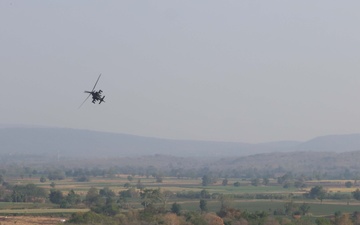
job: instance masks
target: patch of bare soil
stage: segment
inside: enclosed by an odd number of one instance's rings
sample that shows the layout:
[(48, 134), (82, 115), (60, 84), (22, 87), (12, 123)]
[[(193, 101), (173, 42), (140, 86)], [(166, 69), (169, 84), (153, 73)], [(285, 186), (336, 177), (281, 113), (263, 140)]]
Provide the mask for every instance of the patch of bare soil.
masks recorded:
[(66, 221), (62, 218), (46, 217), (25, 216), (0, 216), (0, 225), (12, 225), (16, 224), (17, 225), (36, 225), (34, 224), (40, 225), (38, 224), (45, 225), (56, 225), (61, 224)]

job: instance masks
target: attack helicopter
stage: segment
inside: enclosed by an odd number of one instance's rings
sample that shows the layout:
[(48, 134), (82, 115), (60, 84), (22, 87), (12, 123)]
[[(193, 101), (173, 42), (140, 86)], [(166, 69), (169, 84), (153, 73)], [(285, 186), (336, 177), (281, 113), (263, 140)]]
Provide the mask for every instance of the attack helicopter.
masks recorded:
[(87, 100), (91, 95), (92, 97), (92, 103), (95, 104), (98, 100), (100, 105), (102, 102), (106, 102), (104, 100), (105, 96), (102, 96), (102, 92), (104, 91), (100, 90), (96, 91), (95, 89), (98, 82), (101, 76), (101, 74), (100, 74), (92, 90), (90, 91), (84, 91), (84, 93), (89, 93), (88, 97), (84, 100), (84, 102), (78, 107), (80, 108)]

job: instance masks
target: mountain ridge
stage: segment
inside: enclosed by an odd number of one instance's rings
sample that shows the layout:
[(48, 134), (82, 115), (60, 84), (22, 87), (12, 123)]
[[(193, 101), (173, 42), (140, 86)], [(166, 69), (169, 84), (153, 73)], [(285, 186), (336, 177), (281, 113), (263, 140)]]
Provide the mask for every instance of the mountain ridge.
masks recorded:
[(283, 141), (253, 144), (247, 143), (235, 142), (208, 141), (167, 139), (151, 137), (146, 137), (129, 134), (124, 134), (86, 130), (67, 128), (29, 127), (4, 127), (0, 126), (0, 154), (35, 154), (60, 155), (64, 157), (81, 157), (85, 158), (98, 157), (122, 157), (161, 154), (185, 157), (221, 157), (242, 156), (266, 153), (279, 152), (313, 151), (346, 152), (360, 150), (360, 134), (330, 135), (318, 137), (303, 142), (295, 141)]

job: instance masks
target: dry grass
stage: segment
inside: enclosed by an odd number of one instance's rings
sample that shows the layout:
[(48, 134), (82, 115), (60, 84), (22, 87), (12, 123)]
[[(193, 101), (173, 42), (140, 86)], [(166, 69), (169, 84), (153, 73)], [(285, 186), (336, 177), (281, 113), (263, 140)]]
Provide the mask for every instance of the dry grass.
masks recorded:
[(334, 192), (334, 193), (336, 192), (349, 193), (354, 191), (358, 188), (328, 188), (326, 189), (330, 192)]
[(22, 225), (36, 225), (34, 224), (55, 225), (60, 224), (64, 222), (64, 218), (46, 217), (42, 217), (24, 216), (1, 216), (0, 219), (0, 225), (15, 225), (13, 224)]
[(67, 213), (82, 212), (86, 212), (90, 210), (88, 209), (64, 209), (60, 208), (48, 209), (38, 209), (34, 208), (36, 209), (6, 209), (0, 210), (0, 214), (4, 215), (5, 214), (44, 214), (63, 213)]

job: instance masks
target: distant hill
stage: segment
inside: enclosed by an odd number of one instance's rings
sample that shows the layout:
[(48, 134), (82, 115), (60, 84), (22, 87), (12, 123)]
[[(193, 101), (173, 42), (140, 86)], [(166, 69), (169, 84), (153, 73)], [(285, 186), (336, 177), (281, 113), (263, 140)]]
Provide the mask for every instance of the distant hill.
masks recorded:
[[(206, 156), (217, 157), (235, 155), (245, 155), (252, 154), (253, 145), (244, 143), (203, 141), (177, 140), (144, 137), (132, 135), (72, 129), (52, 128), (23, 128), (15, 127), (13, 128), (4, 128), (0, 129), (0, 153), (14, 153), (37, 154), (57, 154), (68, 157), (121, 157), (160, 154), (179, 156), (186, 156), (199, 157)], [(270, 148), (275, 149), (277, 144), (272, 143)], [(258, 146), (262, 149), (268, 149), (264, 146)], [(279, 148), (283, 145), (288, 145), (279, 143)]]
[(332, 179), (336, 178), (349, 179), (353, 178), (351, 174), (357, 174), (360, 169), (359, 160), (360, 162), (360, 151), (346, 152), (339, 153), (333, 152), (321, 152), (309, 151), (305, 152), (301, 151), (302, 152), (288, 152), (266, 153), (248, 156), (236, 157), (219, 159), (211, 164), (211, 169), (214, 171), (225, 171), (229, 173), (236, 170), (246, 174), (250, 173), (253, 175), (259, 174), (276, 173), (281, 176), (285, 171), (300, 175), (301, 174), (309, 176), (313, 176), (315, 173)]
[(178, 140), (155, 138), (132, 135), (73, 129), (61, 128), (21, 127), (17, 126), (11, 127), (0, 126), (0, 154), (26, 154), (59, 155), (62, 157), (101, 158), (114, 157), (128, 157), (159, 154), (181, 157), (214, 157), (218, 158), (234, 156), (245, 156), (263, 153), (280, 152), (309, 151), (317, 151), (322, 152), (327, 151), (340, 152), (344, 152), (360, 150), (360, 134), (340, 135), (327, 136), (315, 138), (306, 142), (288, 141), (254, 144), (234, 142), (201, 141), (187, 140)]
[(356, 151), (360, 150), (360, 134), (348, 134), (346, 135), (329, 135), (325, 136), (317, 137), (306, 142), (300, 144), (296, 148), (303, 151), (328, 151), (341, 152)]

